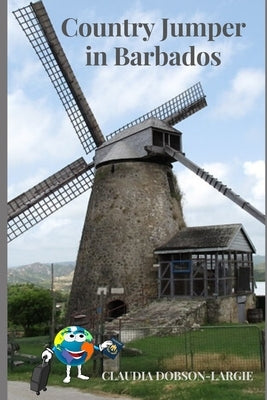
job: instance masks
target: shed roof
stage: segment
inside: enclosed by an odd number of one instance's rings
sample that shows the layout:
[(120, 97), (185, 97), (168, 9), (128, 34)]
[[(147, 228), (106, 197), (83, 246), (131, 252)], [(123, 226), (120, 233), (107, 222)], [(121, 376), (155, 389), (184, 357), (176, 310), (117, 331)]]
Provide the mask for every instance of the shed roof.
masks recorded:
[(188, 227), (184, 228), (178, 232), (165, 244), (155, 250), (156, 254), (176, 252), (186, 252), (184, 251), (192, 252), (193, 250), (202, 251), (230, 250), (249, 251), (255, 253), (255, 248), (245, 231), (242, 224), (227, 224), (225, 225), (216, 225), (206, 226)]

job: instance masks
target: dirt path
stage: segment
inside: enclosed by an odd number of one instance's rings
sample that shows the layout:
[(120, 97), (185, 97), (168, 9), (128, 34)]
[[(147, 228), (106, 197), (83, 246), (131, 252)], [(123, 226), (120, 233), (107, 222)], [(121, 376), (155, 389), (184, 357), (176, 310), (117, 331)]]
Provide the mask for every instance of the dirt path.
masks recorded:
[(38, 397), (36, 393), (30, 390), (29, 383), (25, 382), (17, 381), (8, 381), (8, 400), (40, 400), (44, 399), (48, 400), (52, 399), (59, 400), (114, 400), (132, 400), (128, 397), (124, 397), (117, 395), (109, 395), (107, 394), (97, 395), (86, 392), (82, 392), (77, 389), (69, 387), (64, 388), (57, 386), (49, 386), (47, 391), (45, 392), (42, 391)]

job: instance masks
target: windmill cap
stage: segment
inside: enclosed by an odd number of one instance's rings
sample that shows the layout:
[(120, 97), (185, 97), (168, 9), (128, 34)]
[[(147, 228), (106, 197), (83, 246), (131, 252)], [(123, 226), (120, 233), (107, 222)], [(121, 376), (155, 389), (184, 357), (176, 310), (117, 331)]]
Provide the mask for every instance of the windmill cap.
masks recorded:
[(175, 129), (166, 123), (154, 117), (151, 117), (143, 122), (128, 128), (119, 133), (96, 149), (95, 160), (96, 169), (101, 164), (121, 160), (134, 160), (143, 159), (148, 157), (146, 146), (152, 145), (152, 133), (156, 130), (163, 131), (175, 135), (181, 136), (181, 132)]

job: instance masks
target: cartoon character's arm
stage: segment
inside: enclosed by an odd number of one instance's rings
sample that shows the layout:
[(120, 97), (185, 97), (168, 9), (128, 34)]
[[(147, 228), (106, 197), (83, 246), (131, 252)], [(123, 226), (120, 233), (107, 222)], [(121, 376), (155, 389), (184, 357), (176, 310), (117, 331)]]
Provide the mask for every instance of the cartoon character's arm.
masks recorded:
[(110, 340), (108, 340), (104, 342), (103, 343), (98, 345), (99, 346), (94, 345), (95, 350), (101, 351), (101, 352), (106, 348), (112, 345), (112, 341)]

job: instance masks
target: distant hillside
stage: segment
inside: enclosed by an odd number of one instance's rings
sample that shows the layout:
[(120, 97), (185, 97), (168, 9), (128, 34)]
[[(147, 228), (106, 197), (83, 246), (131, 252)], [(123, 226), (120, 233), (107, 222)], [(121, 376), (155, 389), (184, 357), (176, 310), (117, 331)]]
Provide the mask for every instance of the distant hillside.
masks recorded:
[[(51, 288), (51, 264), (44, 264), (37, 262), (36, 263), (10, 268), (8, 270), (8, 284), (25, 283), (30, 283), (47, 288)], [(71, 261), (69, 262), (64, 262), (54, 263), (54, 286), (55, 290), (69, 290), (71, 286), (75, 264), (76, 263)]]
[(254, 265), (265, 264), (265, 256), (259, 255), (253, 255), (253, 257)]
[[(47, 288), (51, 288), (51, 264), (44, 264), (37, 262), (32, 264), (17, 267), (9, 268), (8, 271), (8, 284), (25, 283), (31, 283)], [(54, 286), (55, 290), (64, 291), (69, 291), (71, 287), (74, 271), (75, 266), (75, 262), (70, 261), (68, 262), (64, 262), (54, 263)], [(253, 257), (254, 263), (254, 276), (256, 281), (265, 281), (265, 256), (257, 255)]]
[(265, 260), (265, 256), (264, 256), (257, 255), (253, 257), (254, 265), (254, 277), (256, 281), (265, 281), (266, 278), (265, 273), (266, 269)]

